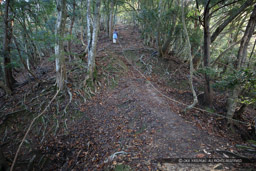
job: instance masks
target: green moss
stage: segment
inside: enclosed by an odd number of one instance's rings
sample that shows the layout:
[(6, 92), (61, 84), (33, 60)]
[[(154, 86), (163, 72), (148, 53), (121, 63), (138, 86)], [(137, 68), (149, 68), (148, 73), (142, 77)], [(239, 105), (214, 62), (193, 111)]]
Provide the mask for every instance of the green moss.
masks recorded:
[(130, 166), (129, 165), (119, 164), (115, 166), (114, 171), (131, 171), (132, 170)]

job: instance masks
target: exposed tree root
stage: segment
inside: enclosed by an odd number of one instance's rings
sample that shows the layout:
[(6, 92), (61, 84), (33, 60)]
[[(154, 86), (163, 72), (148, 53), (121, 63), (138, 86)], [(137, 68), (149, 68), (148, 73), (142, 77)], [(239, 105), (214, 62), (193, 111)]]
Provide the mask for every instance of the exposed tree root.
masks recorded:
[(67, 105), (65, 106), (64, 111), (65, 115), (67, 113), (67, 109), (70, 104), (72, 101), (72, 93), (71, 93), (69, 88), (67, 86), (67, 91), (69, 95), (69, 101)]

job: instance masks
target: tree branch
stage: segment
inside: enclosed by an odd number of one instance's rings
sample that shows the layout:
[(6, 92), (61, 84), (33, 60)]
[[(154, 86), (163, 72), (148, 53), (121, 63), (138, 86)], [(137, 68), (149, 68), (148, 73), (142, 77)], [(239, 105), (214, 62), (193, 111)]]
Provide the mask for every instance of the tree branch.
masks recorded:
[(229, 46), (231, 47), (229, 47), (220, 54), (215, 60), (211, 63), (212, 67), (216, 65), (217, 61), (229, 50), (234, 46), (240, 43), (242, 41), (240, 40), (236, 42), (235, 42), (231, 45)]
[(199, 13), (198, 19), (201, 25), (204, 27), (204, 24), (201, 18), (200, 13), (199, 7), (198, 0), (196, 0), (196, 8), (198, 9)]
[(227, 18), (215, 31), (212, 35), (211, 38), (211, 42), (214, 42), (217, 37), (224, 29), (230, 22), (234, 19), (244, 10), (249, 6), (252, 4), (253, 0), (247, 0), (234, 14), (230, 15), (231, 16)]
[(256, 38), (252, 49), (252, 50), (250, 54), (248, 66), (250, 64), (251, 58), (254, 52), (255, 47), (256, 43)]
[(239, 0), (232, 2), (224, 5), (213, 11), (209, 14), (211, 17), (212, 14), (225, 7), (233, 4), (238, 2)]
[(210, 7), (211, 8), (212, 8), (222, 2), (226, 0), (221, 0), (217, 2)]

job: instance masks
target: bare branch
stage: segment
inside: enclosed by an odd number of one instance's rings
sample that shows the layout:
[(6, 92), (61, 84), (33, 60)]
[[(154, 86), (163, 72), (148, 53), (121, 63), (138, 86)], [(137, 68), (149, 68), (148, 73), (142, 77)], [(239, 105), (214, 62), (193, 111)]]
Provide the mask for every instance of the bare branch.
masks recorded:
[(217, 37), (230, 22), (234, 20), (232, 19), (234, 19), (244, 10), (249, 6), (252, 4), (253, 0), (247, 0), (236, 12), (228, 17), (215, 31), (212, 35), (211, 38), (211, 42), (214, 42)]
[(230, 3), (224, 5), (211, 12), (209, 15), (211, 16), (212, 14), (225, 7), (233, 4), (238, 2), (239, 0), (235, 1), (234, 1)]
[(229, 46), (231, 47), (229, 47), (220, 54), (215, 60), (216, 61), (214, 61), (210, 64), (213, 66), (215, 66), (219, 59), (227, 52), (233, 47), (241, 42), (241, 40), (240, 40), (236, 42), (235, 42), (231, 45)]

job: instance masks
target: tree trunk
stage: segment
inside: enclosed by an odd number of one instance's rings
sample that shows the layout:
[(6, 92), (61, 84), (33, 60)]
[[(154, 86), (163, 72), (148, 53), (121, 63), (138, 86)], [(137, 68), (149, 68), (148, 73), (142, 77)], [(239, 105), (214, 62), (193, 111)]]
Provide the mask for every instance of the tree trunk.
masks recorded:
[(71, 21), (70, 27), (69, 31), (70, 39), (68, 42), (68, 45), (69, 57), (70, 62), (72, 60), (71, 47), (72, 39), (71, 39), (73, 27), (75, 19), (75, 12), (76, 4), (75, 0), (73, 0), (73, 11)]
[(10, 51), (11, 51), (10, 46), (12, 35), (12, 28), (13, 30), (12, 23), (13, 21), (10, 16), (9, 18), (10, 13), (9, 15), (10, 1), (12, 0), (6, 0), (5, 7), (4, 25), (4, 31), (3, 48), (4, 66), (4, 78), (6, 86), (11, 90), (13, 90), (13, 86), (16, 81), (15, 80), (12, 73), (12, 68), (11, 64)]
[[(237, 60), (235, 65), (235, 69), (238, 71), (240, 69), (244, 67), (246, 67), (247, 51), (249, 43), (254, 31), (256, 23), (256, 5), (255, 5), (249, 21), (242, 39), (240, 45), (240, 47), (238, 53)], [(236, 84), (233, 90), (231, 90), (227, 103), (227, 115), (229, 118), (233, 118), (237, 105), (238, 97), (240, 93), (242, 88), (241, 85), (237, 84)], [(229, 122), (232, 126), (233, 124), (232, 120), (229, 120)]]
[(59, 89), (62, 90), (65, 88), (65, 82), (67, 79), (66, 69), (65, 62), (64, 49), (63, 40), (65, 27), (66, 19), (66, 0), (57, 0), (57, 18), (55, 32), (56, 39), (55, 42), (55, 52), (56, 60), (55, 58), (56, 66), (56, 82)]
[(175, 31), (176, 23), (176, 16), (173, 21), (173, 26), (171, 28), (167, 38), (162, 47), (162, 51), (161, 49), (163, 55), (165, 55), (166, 54), (170, 44), (173, 39), (172, 37), (173, 35), (174, 29)]
[(20, 60), (26, 70), (28, 71), (30, 76), (32, 76), (38, 81), (37, 77), (32, 73), (30, 69), (28, 63), (29, 65), (29, 63), (28, 59), (26, 64), (26, 60), (25, 62), (23, 58), (22, 59), (21, 51), (19, 47), (18, 43), (14, 35), (13, 38), (16, 48), (18, 52), (18, 54), (20, 58)]
[[(91, 24), (92, 24), (91, 19), (91, 0), (87, 0), (87, 41), (88, 45), (87, 43), (87, 48), (86, 48), (88, 52), (88, 55), (91, 49), (92, 36), (91, 27), (92, 27)], [(89, 59), (89, 56), (88, 57)]]
[(249, 68), (253, 63), (251, 61), (251, 57), (254, 55), (252, 54), (256, 52), (254, 51), (255, 49), (256, 43), (256, 39), (255, 39), (253, 47), (249, 57), (248, 66)]
[[(30, 63), (29, 56), (27, 56), (26, 59), (26, 64), (28, 68), (29, 71), (30, 69)], [(25, 52), (28, 53), (27, 46), (25, 43), (24, 47), (25, 45)]]
[(198, 102), (197, 96), (195, 90), (193, 86), (193, 70), (194, 72), (193, 64), (193, 60), (191, 52), (191, 46), (189, 37), (185, 22), (184, 9), (184, 0), (182, 0), (182, 21), (186, 37), (187, 40), (188, 52), (190, 64), (190, 73), (189, 82), (190, 86), (193, 96), (193, 103), (184, 110), (188, 110), (194, 107)]
[(162, 48), (161, 39), (161, 18), (162, 14), (161, 16), (162, 10), (162, 0), (159, 0), (158, 12), (158, 16), (157, 29), (157, 35), (156, 39), (157, 41), (158, 53), (160, 57), (163, 56)]
[[(37, 43), (38, 42), (33, 40), (35, 39), (31, 38), (31, 35), (30, 37), (29, 33), (33, 33), (33, 29), (30, 27), (33, 27), (31, 24), (30, 18), (27, 18), (27, 23), (25, 20), (24, 23), (24, 27), (26, 31), (27, 35), (28, 33), (28, 38), (31, 39), (28, 41), (30, 41), (34, 49), (35, 56), (36, 58), (35, 60), (37, 61), (38, 56), (39, 58), (39, 62), (42, 61), (42, 57), (39, 46)], [(27, 29), (26, 30), (26, 25), (28, 25)], [(37, 29), (37, 27), (34, 28)]]
[[(38, 55), (41, 60), (41, 56), (37, 47), (34, 42), (34, 41), (31, 37), (29, 33), (32, 32), (31, 30), (27, 28), (28, 22), (27, 23), (25, 19), (22, 20), (24, 21), (20, 21), (19, 19), (16, 20), (19, 22), (23, 29), (23, 33), (24, 41), (26, 44), (28, 48), (29, 50), (30, 48), (30, 54), (29, 54), (31, 58), (29, 58), (33, 61), (31, 63), (37, 64), (35, 63), (37, 63), (37, 59)], [(33, 68), (35, 68), (35, 65), (33, 65)]]
[(247, 53), (247, 49), (251, 38), (254, 32), (255, 27), (256, 23), (256, 5), (255, 5), (252, 13), (250, 17), (250, 19), (247, 26), (243, 37), (241, 41), (240, 47), (238, 53), (237, 62), (235, 67), (237, 68), (235, 69), (239, 69), (245, 66), (246, 66)]
[(105, 0), (104, 2), (103, 0), (104, 10), (104, 16), (103, 14), (104, 18), (104, 24), (103, 22), (104, 26), (104, 30), (106, 33), (108, 37), (109, 35), (109, 20), (110, 14), (109, 10), (110, 12), (109, 3), (110, 0)]
[[(210, 23), (209, 6), (210, 0), (208, 0), (208, 3), (205, 8), (204, 15), (204, 67), (207, 69), (209, 67), (210, 57), (210, 46), (211, 42), (210, 31)], [(206, 72), (205, 74), (205, 84), (204, 89), (205, 87), (204, 94), (204, 104), (210, 106), (212, 106), (213, 97), (212, 96), (212, 89), (211, 84), (210, 77)]]
[(84, 30), (83, 21), (83, 17), (81, 17), (80, 22), (80, 39), (83, 46), (87, 46), (86, 45), (84, 41)]
[(106, 26), (106, 33), (109, 34), (109, 14), (107, 14), (106, 17), (106, 22), (105, 20), (106, 24), (105, 22)]
[[(98, 36), (100, 21), (100, 16), (99, 12), (100, 10), (101, 0), (96, 0), (96, 5), (94, 9), (94, 17), (93, 30), (91, 43), (88, 49), (88, 68), (89, 76), (93, 81), (93, 74), (95, 71), (95, 62), (96, 50), (97, 46)], [(87, 9), (88, 7), (87, 15), (87, 19), (89, 18), (90, 14), (90, 6), (91, 0), (88, 0), (88, 4)], [(88, 26), (88, 30), (90, 28), (90, 26)], [(89, 39), (90, 38), (89, 36), (91, 35), (88, 35)], [(90, 31), (90, 30), (87, 31), (91, 32)]]
[(114, 13), (113, 15), (114, 11), (114, 0), (111, 0), (110, 5), (110, 12), (109, 16), (110, 14), (109, 21), (109, 37), (112, 41), (113, 27), (113, 23)]

